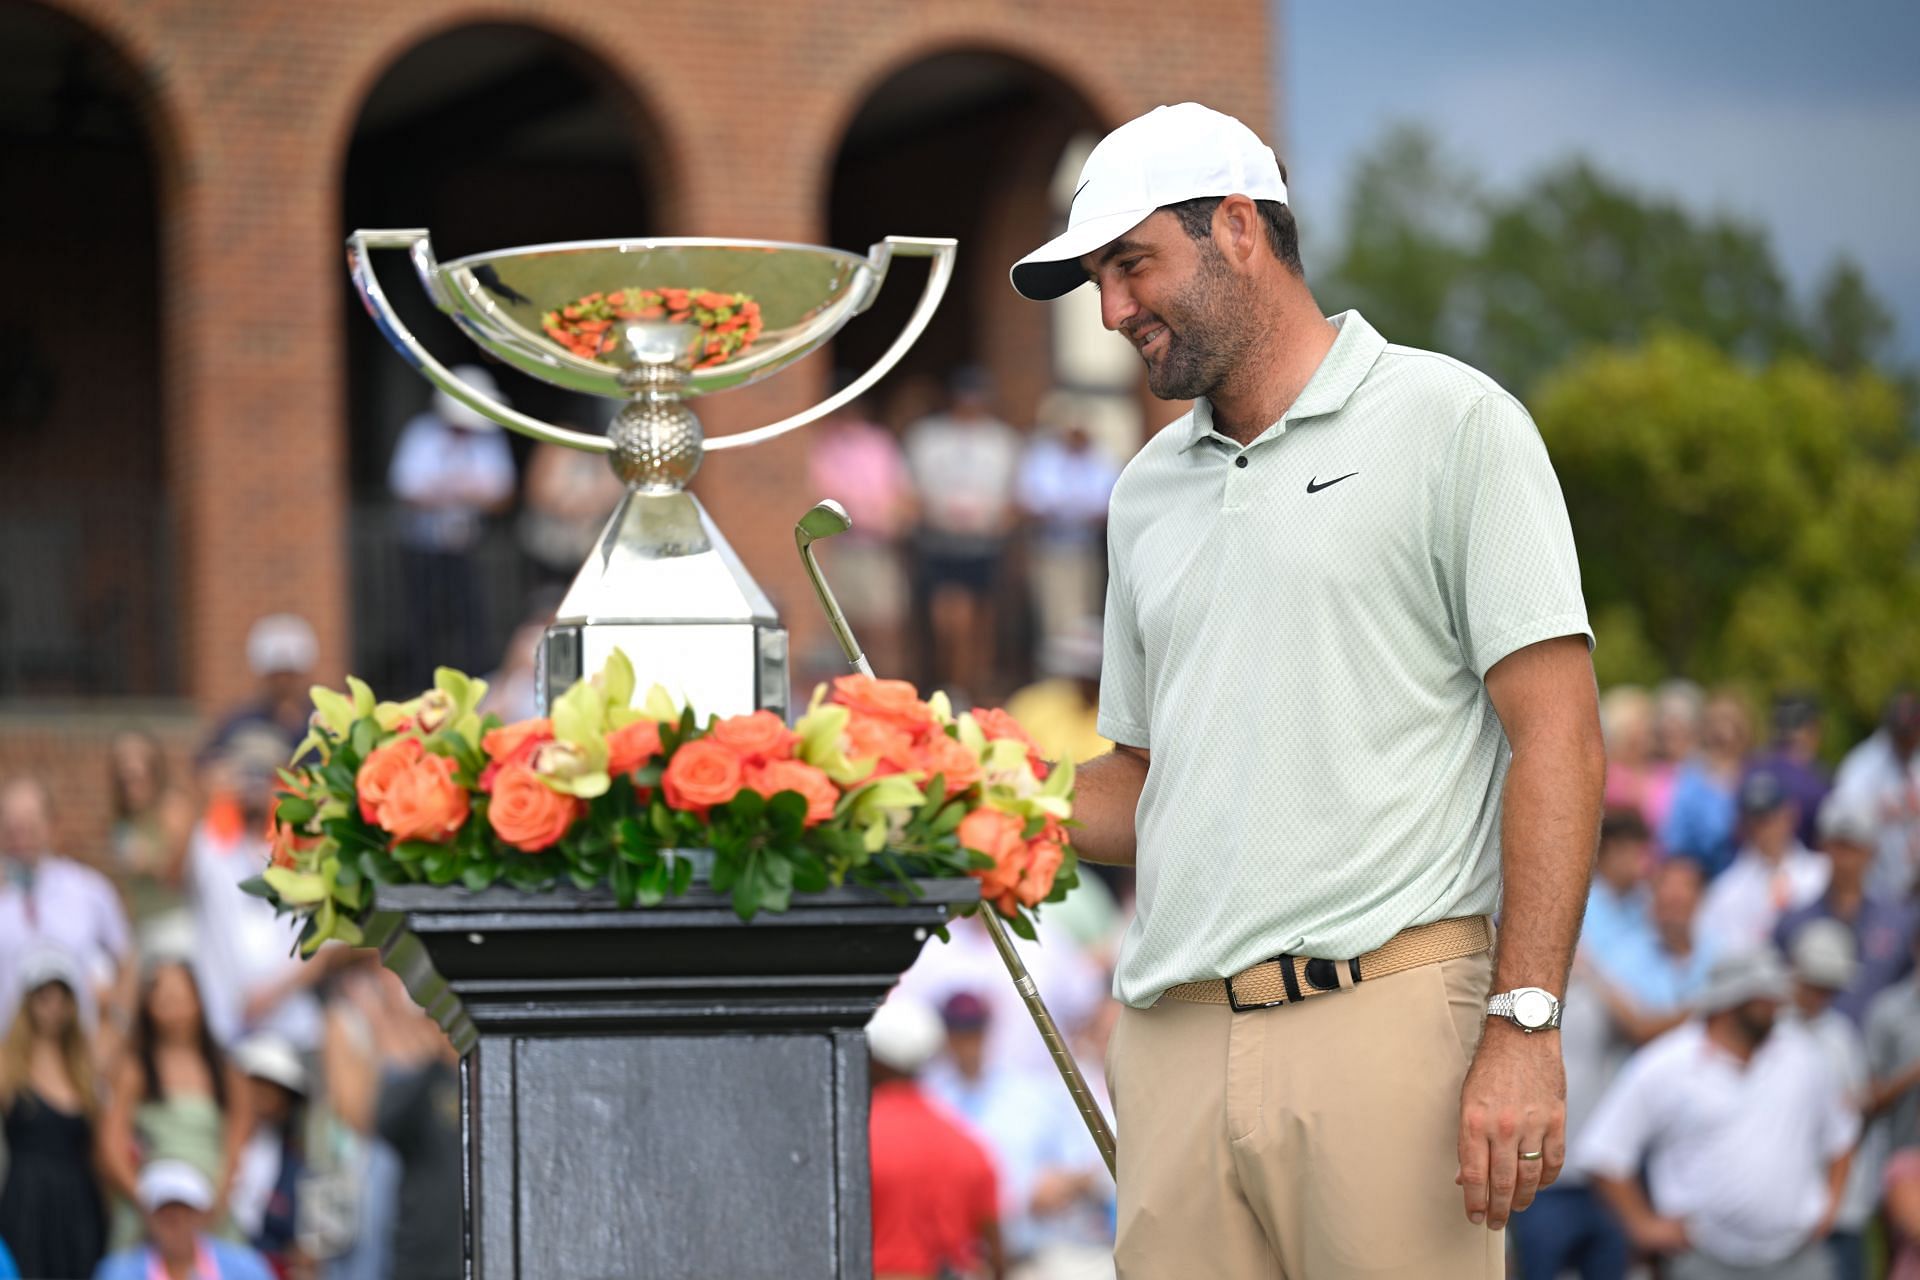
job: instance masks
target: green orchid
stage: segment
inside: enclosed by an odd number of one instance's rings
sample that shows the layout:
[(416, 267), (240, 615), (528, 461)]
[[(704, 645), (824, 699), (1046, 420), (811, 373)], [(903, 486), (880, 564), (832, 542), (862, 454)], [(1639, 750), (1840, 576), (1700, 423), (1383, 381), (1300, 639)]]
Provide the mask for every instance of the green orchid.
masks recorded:
[(796, 757), (826, 773), (833, 781), (843, 787), (851, 786), (867, 778), (878, 764), (876, 759), (854, 761), (845, 754), (843, 734), (851, 718), (847, 707), (823, 703), (817, 693), (810, 709), (794, 726), (799, 738), (795, 748)]
[(608, 728), (608, 710), (603, 693), (587, 681), (579, 681), (553, 704), (550, 715), (557, 750), (543, 753), (547, 768), (541, 769), (542, 760), (537, 757), (533, 768), (552, 789), (587, 800), (604, 794), (610, 789), (609, 754), (605, 738)]
[(843, 796), (836, 810), (836, 817), (846, 817), (863, 832), (863, 843), (868, 853), (878, 853), (896, 833), (896, 819), (899, 826), (926, 802), (926, 796), (920, 787), (909, 774), (894, 774), (874, 780)]

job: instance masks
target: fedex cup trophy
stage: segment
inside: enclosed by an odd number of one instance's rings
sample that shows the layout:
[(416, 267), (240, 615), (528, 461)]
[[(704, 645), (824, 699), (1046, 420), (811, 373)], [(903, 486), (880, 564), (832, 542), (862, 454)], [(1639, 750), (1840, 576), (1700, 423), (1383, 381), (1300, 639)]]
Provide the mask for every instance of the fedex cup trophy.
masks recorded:
[[(865, 256), (799, 244), (693, 239), (576, 242), (520, 248), (437, 263), (426, 230), (362, 231), (348, 238), (349, 271), (364, 303), (388, 340), (428, 381), (494, 421), (539, 440), (606, 454), (627, 491), (546, 632), (539, 667), (541, 705), (621, 647), (632, 660), (643, 688), (656, 681), (704, 715), (787, 710), (787, 636), (771, 606), (696, 498), (684, 491), (705, 454), (778, 438), (853, 401), (888, 372), (924, 331), (951, 278), (956, 241), (889, 236)], [(763, 380), (817, 349), (875, 298), (895, 257), (932, 258), (922, 297), (901, 333), (875, 366), (835, 396), (781, 421), (707, 442), (687, 398)], [(505, 364), (569, 390), (625, 400), (604, 437), (561, 428), (513, 410), (465, 384), (427, 352), (393, 312), (370, 265), (371, 250), (405, 249), (430, 299), (468, 335)], [(699, 316), (727, 318), (702, 327)]]
[[(460, 1051), (466, 1277), (646, 1275), (669, 1280), (870, 1276), (864, 1022), (955, 904), (978, 897), (973, 881), (932, 881), (909, 903), (843, 889), (796, 897), (789, 912), (742, 924), (722, 896), (700, 887), (646, 911), (619, 911), (609, 891), (563, 887), (546, 893), (384, 885), (370, 939)], [(377, 326), (428, 381), (496, 422), (539, 440), (605, 453), (627, 490), (545, 634), (538, 662), (541, 706), (620, 648), (632, 659), (640, 688), (657, 682), (703, 715), (787, 710), (787, 636), (771, 607), (687, 485), (705, 454), (785, 435), (856, 399), (890, 370), (924, 330), (950, 282), (957, 244), (949, 239), (887, 238), (864, 256), (804, 245), (694, 239), (577, 242), (514, 249), (437, 263), (426, 230), (358, 231), (347, 240), (350, 275)], [(707, 442), (687, 399), (762, 380), (815, 350), (871, 303), (897, 257), (930, 257), (929, 278), (905, 327), (873, 368), (828, 400), (780, 421)], [(560, 428), (492, 401), (433, 359), (393, 312), (369, 261), (379, 249), (405, 249), (430, 299), (498, 360), (562, 388), (624, 400), (603, 437)]]

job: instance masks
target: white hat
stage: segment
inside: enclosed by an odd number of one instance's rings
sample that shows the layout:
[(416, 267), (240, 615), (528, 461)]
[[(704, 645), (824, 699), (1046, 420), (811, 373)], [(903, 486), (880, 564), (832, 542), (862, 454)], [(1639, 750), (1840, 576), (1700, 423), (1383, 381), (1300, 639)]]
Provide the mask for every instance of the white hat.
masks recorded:
[(1067, 230), (1021, 260), (1010, 271), (1014, 289), (1035, 301), (1055, 299), (1087, 281), (1077, 260), (1120, 237), (1162, 207), (1197, 198), (1238, 195), (1284, 203), (1289, 199), (1276, 155), (1242, 121), (1193, 102), (1156, 108), (1110, 132), (1087, 156), (1069, 212)]
[(945, 1040), (945, 1028), (938, 1014), (924, 1003), (911, 997), (895, 994), (877, 1010), (866, 1029), (869, 1051), (872, 1057), (884, 1065), (904, 1075), (914, 1074), (936, 1054)]
[(1817, 833), (1821, 844), (1838, 842), (1869, 850), (1877, 848), (1880, 837), (1880, 827), (1872, 807), (1850, 794), (1836, 793), (1829, 796), (1820, 807), (1817, 824)]
[(1790, 994), (1791, 976), (1775, 950), (1769, 946), (1746, 951), (1733, 952), (1716, 959), (1710, 966), (1703, 988), (1694, 1001), (1695, 1009), (1704, 1014), (1721, 1012), (1758, 999), (1784, 1001)]
[(65, 949), (42, 943), (31, 948), (20, 962), (17, 972), (19, 992), (29, 994), (52, 982), (61, 982), (76, 997), (86, 990), (79, 966)]
[(1855, 943), (1851, 930), (1837, 919), (1818, 919), (1805, 924), (1792, 938), (1790, 952), (1794, 973), (1803, 981), (1812, 986), (1842, 992), (1851, 986), (1859, 969)]
[(277, 1035), (262, 1033), (248, 1038), (234, 1049), (234, 1059), (245, 1076), (265, 1080), (302, 1096), (308, 1092), (308, 1074), (297, 1053), (289, 1043)]
[(318, 659), (318, 640), (311, 625), (297, 614), (278, 613), (259, 618), (250, 629), (247, 642), (247, 657), (250, 668), (257, 677), (283, 672), (303, 673), (312, 670)]
[(140, 1170), (137, 1189), (140, 1203), (149, 1212), (156, 1211), (164, 1205), (178, 1203), (203, 1212), (211, 1208), (213, 1203), (213, 1190), (206, 1176), (192, 1164), (176, 1159), (164, 1159), (150, 1162)]
[[(444, 390), (436, 389), (433, 399), (434, 414), (447, 423), (468, 430), (494, 429), (499, 424), (460, 401)], [(510, 402), (500, 390), (491, 372), (482, 366), (464, 364), (452, 367), (451, 372), (470, 388), (499, 403), (510, 406)]]

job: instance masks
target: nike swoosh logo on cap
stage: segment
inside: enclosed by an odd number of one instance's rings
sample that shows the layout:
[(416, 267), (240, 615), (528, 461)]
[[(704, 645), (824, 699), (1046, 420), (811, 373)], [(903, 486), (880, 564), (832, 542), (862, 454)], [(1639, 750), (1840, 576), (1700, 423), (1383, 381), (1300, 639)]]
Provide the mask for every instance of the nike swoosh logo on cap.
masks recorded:
[(1078, 196), (1082, 193), (1091, 180), (1089, 179), (1082, 182), (1073, 195), (1069, 203), (1069, 216), (1071, 217), (1073, 206), (1077, 201)]

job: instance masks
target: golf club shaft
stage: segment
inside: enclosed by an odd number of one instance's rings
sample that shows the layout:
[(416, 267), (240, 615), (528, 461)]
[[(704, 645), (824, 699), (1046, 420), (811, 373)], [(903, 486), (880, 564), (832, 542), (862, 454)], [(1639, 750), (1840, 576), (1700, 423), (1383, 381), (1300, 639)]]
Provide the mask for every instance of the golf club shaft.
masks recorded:
[[(1014, 946), (993, 903), (982, 903), (980, 916), (995, 947), (1046, 1046), (1111, 1175), (1117, 1176), (1115, 1139), (1109, 1123), (1091, 1093), (1083, 1075), (1045, 1005), (1036, 985)], [(800, 538), (798, 529), (795, 538), (805, 567), (834, 632), (851, 664), (863, 675), (873, 676), (873, 671), (813, 557), (811, 542)]]

